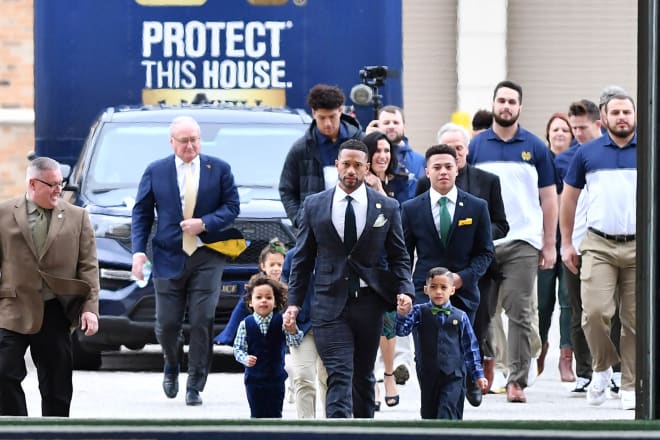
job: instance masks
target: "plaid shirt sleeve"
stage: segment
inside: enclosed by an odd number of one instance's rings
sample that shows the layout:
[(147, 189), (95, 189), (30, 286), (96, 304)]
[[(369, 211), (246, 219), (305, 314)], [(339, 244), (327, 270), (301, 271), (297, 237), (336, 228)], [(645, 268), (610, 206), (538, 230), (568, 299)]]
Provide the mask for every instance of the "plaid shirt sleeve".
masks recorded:
[(241, 321), (237, 330), (236, 336), (234, 341), (233, 350), (234, 356), (236, 360), (245, 366), (247, 366), (247, 358), (248, 354), (247, 337), (245, 321)]
[(296, 333), (292, 334), (284, 330), (287, 345), (290, 347), (298, 347), (302, 342), (304, 335), (304, 333), (296, 327)]
[(463, 354), (466, 367), (471, 376), (473, 381), (484, 377), (481, 361), (479, 345), (469, 320), (466, 314), (463, 314), (461, 324), (461, 349)]
[(420, 304), (412, 306), (414, 307), (409, 314), (405, 316), (402, 316), (397, 313), (395, 325), (395, 334), (398, 336), (406, 336), (410, 334), (414, 328), (418, 326), (420, 321)]

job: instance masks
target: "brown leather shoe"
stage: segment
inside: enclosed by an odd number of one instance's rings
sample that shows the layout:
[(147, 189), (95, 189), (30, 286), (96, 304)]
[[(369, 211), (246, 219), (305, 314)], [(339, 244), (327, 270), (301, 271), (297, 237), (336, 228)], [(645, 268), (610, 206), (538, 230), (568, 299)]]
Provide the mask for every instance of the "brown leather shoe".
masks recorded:
[(518, 384), (514, 382), (510, 382), (506, 388), (507, 395), (507, 399), (509, 402), (524, 403), (526, 402), (526, 398), (522, 389)]
[(488, 388), (486, 394), (490, 392), (493, 382), (494, 378), (494, 374), (495, 358), (485, 357), (484, 356), (482, 364), (484, 373), (484, 377), (488, 380)]

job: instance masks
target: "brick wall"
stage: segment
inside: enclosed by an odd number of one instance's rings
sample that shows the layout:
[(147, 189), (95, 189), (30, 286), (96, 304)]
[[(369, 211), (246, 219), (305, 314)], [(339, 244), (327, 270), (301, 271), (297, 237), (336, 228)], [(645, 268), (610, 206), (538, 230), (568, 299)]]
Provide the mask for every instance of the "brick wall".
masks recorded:
[(26, 155), (34, 149), (34, 132), (33, 109), (34, 93), (33, 70), (33, 0), (0, 0), (0, 62), (0, 140), (0, 200), (20, 194), (25, 190), (25, 169), (28, 163)]

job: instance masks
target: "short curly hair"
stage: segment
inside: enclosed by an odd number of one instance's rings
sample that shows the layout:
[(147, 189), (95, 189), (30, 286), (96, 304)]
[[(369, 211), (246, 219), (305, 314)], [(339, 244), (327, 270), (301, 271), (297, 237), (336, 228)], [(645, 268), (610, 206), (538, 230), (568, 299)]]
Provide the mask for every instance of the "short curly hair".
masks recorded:
[(264, 285), (270, 286), (273, 292), (275, 301), (275, 311), (281, 311), (287, 306), (287, 299), (288, 289), (287, 285), (279, 281), (270, 278), (264, 274), (258, 273), (251, 277), (245, 287), (246, 292), (243, 299), (249, 310), (252, 310), (250, 303), (254, 289), (259, 286)]
[(309, 107), (313, 110), (323, 109), (328, 110), (333, 110), (342, 107), (345, 102), (345, 96), (341, 89), (337, 86), (333, 86), (324, 84), (317, 84), (311, 88), (308, 94), (307, 101)]

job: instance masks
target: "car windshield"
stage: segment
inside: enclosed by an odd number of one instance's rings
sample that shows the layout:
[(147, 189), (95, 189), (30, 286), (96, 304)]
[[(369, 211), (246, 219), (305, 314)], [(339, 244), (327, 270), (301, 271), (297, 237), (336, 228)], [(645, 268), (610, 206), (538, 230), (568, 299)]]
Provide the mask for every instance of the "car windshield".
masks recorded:
[[(147, 165), (153, 161), (172, 154), (172, 149), (169, 143), (169, 123), (159, 124), (124, 124), (110, 123), (104, 125), (87, 172), (87, 184), (84, 190), (88, 195), (104, 205), (120, 204), (125, 197), (134, 197), (141, 177)], [(247, 124), (201, 124), (201, 153), (218, 157), (230, 164), (238, 187), (277, 188), (282, 167), (286, 154), (295, 140), (302, 136), (306, 128), (305, 124), (288, 125), (266, 124), (253, 125)]]

